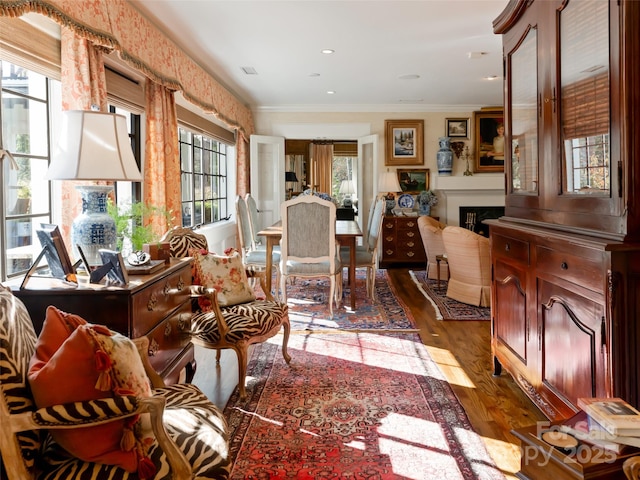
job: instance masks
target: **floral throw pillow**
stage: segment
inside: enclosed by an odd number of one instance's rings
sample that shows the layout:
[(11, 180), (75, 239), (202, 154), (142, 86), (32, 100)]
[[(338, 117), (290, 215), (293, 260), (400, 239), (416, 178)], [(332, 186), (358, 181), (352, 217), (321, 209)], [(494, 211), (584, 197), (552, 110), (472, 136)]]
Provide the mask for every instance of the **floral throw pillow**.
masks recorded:
[(194, 283), (216, 290), (219, 306), (231, 306), (252, 301), (256, 298), (253, 290), (249, 284), (240, 252), (233, 250), (227, 255), (219, 255), (192, 248), (189, 253), (194, 260)]

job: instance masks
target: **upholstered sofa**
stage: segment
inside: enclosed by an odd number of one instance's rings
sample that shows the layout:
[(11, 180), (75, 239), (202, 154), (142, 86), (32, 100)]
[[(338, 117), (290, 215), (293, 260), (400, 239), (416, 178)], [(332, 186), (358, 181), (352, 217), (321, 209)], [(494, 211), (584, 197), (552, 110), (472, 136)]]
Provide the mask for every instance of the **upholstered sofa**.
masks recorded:
[[(421, 237), (427, 258), (426, 272), (427, 278), (434, 279), (438, 279), (438, 276), (436, 256), (445, 254), (442, 233), (447, 224), (442, 223), (430, 216), (423, 215), (418, 218), (418, 227)], [(449, 276), (448, 264), (445, 262), (440, 262), (440, 278), (445, 281)]]
[(446, 295), (455, 300), (477, 306), (490, 306), (491, 267), (489, 239), (462, 227), (448, 226), (442, 231), (442, 236), (449, 269), (449, 281)]

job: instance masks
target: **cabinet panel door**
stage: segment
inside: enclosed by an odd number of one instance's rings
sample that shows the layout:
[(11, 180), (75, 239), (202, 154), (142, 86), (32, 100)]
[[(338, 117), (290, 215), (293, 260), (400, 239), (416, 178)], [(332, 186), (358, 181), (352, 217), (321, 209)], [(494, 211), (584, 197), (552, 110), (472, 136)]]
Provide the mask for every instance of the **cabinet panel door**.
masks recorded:
[(498, 259), (494, 265), (494, 327), (494, 334), (498, 341), (516, 355), (523, 364), (529, 366), (529, 355), (527, 344), (531, 336), (529, 320), (527, 315), (526, 278), (526, 271), (504, 263)]
[(578, 290), (570, 291), (546, 280), (538, 279), (538, 306), (541, 324), (542, 372), (542, 379), (545, 385), (561, 397), (575, 405), (579, 397), (607, 396), (606, 387), (606, 348), (604, 335), (605, 309), (603, 304), (598, 300), (581, 295)]

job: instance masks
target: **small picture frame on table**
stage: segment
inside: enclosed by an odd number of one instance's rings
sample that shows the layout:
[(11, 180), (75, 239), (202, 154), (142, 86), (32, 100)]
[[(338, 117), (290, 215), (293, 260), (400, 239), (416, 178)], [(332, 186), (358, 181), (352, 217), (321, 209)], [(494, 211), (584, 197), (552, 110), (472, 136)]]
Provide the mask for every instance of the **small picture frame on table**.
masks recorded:
[(129, 279), (124, 260), (120, 252), (104, 249), (100, 249), (99, 252), (104, 266), (111, 266), (106, 273), (107, 281), (109, 284), (122, 285), (128, 285)]

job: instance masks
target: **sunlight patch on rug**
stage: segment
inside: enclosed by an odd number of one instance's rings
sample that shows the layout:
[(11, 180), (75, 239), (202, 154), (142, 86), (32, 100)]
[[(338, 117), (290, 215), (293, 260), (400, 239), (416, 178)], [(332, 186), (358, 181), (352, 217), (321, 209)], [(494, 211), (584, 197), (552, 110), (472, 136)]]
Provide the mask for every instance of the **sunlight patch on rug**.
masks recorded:
[(384, 335), (375, 332), (341, 336), (321, 334), (297, 335), (290, 338), (289, 351), (293, 359), (288, 366), (282, 357), (278, 337), (254, 347), (248, 369), (247, 399), (240, 401), (236, 389), (225, 410), (231, 433), (231, 454), (235, 458), (231, 479), (256, 478), (287, 478), (310, 479), (322, 478), (443, 479), (505, 479), (490, 457), (479, 435), (473, 431), (467, 416), (450, 386), (416, 334)]

